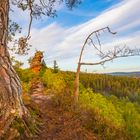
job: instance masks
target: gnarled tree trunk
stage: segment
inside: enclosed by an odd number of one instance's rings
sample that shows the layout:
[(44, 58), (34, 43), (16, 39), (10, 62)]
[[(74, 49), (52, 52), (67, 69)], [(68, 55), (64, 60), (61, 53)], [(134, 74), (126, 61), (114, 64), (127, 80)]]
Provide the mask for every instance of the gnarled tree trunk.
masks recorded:
[(9, 0), (0, 0), (0, 137), (7, 131), (9, 127), (12, 122), (17, 116), (22, 118), (26, 111), (21, 98), (21, 88), (20, 81), (14, 69), (13, 68), (11, 63), (9, 54), (7, 50), (7, 44), (8, 28), (8, 24), (9, 6)]

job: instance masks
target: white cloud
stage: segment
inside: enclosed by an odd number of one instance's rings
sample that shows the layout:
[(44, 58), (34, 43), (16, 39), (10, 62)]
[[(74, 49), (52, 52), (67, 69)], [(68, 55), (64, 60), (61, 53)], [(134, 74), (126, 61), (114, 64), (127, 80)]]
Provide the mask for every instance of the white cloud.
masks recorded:
[[(61, 69), (62, 68), (68, 70), (75, 70), (76, 68), (76, 64), (80, 51), (81, 46), (83, 43), (86, 37), (91, 31), (107, 26), (109, 26), (114, 30), (119, 32), (118, 39), (119, 37), (119, 42), (125, 43), (131, 46), (140, 46), (140, 32), (135, 32), (134, 33), (133, 28), (138, 27), (140, 23), (140, 15), (139, 0), (126, 0), (118, 4), (107, 10), (95, 18), (90, 20), (89, 21), (79, 25), (71, 27), (72, 28), (65, 28), (56, 23), (53, 23), (48, 26), (41, 29), (32, 29), (32, 36), (31, 41), (30, 41), (33, 46), (33, 47), (30, 52), (31, 52), (30, 55), (32, 55), (35, 48), (39, 50), (43, 50), (46, 54), (46, 59), (45, 57), (46, 62), (50, 62), (52, 63), (53, 60), (57, 59)], [(87, 55), (86, 53), (84, 58), (88, 61), (90, 59), (91, 61), (94, 56), (92, 58), (91, 48), (90, 48), (85, 51), (89, 53)], [(126, 34), (129, 30), (131, 31), (131, 34)], [(108, 43), (112, 44), (112, 40), (111, 41), (110, 39)], [(124, 36), (120, 35), (124, 34)], [(47, 60), (48, 57), (48, 61)]]

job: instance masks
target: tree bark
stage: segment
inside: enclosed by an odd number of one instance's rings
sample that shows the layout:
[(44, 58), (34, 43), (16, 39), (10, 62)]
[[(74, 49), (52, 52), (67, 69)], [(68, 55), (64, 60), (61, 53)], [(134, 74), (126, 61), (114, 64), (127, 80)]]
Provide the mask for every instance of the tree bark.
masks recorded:
[(75, 82), (74, 87), (75, 87), (74, 92), (74, 103), (77, 104), (78, 103), (79, 89), (79, 79), (80, 69), (81, 65), (79, 63), (77, 69), (75, 80), (74, 84)]
[(79, 97), (79, 77), (80, 73), (81, 63), (83, 52), (86, 44), (88, 40), (88, 37), (85, 41), (83, 46), (82, 47), (79, 58), (77, 69), (75, 80), (74, 85), (74, 104), (77, 105)]
[(80, 68), (81, 67), (80, 63), (78, 63), (77, 72), (76, 71), (76, 76), (74, 84), (75, 89), (74, 90), (74, 103), (77, 104), (78, 103), (79, 91), (79, 82)]
[(0, 0), (0, 139), (4, 133), (8, 130), (10, 125), (16, 117), (18, 117), (22, 118), (23, 116), (26, 112), (26, 110), (23, 104), (21, 97), (21, 87), (20, 80), (12, 66), (7, 48), (8, 27), (8, 23), (9, 17), (8, 19), (9, 11), (9, 0)]

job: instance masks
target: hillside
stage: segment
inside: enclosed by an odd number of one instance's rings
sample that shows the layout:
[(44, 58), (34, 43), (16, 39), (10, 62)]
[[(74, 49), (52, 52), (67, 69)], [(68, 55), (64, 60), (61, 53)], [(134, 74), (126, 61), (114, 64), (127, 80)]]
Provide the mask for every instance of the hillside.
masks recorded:
[(136, 71), (138, 72), (119, 72), (107, 73), (108, 75), (119, 76), (127, 76), (136, 77), (140, 77), (140, 71)]
[[(140, 124), (140, 107), (139, 103), (140, 99), (140, 79), (134, 78), (132, 77), (103, 75), (101, 74), (96, 74), (80, 73), (80, 89), (79, 102), (75, 111), (73, 104), (73, 93), (75, 73), (71, 72), (59, 71), (55, 71), (52, 69), (44, 68), (37, 74), (31, 71), (31, 69), (27, 69), (15, 68), (21, 80), (23, 89), (23, 96), (24, 102), (28, 108), (31, 108), (30, 111), (33, 116), (35, 120), (39, 120), (40, 124), (38, 121), (35, 121), (35, 126), (31, 126), (33, 133), (32, 140), (36, 139), (45, 140), (60, 140), (58, 139), (65, 140), (118, 140), (139, 140), (140, 134), (140, 128), (138, 124)], [(19, 131), (19, 127), (16, 126), (21, 136), (20, 135), (20, 139), (25, 139), (24, 131)], [(39, 86), (43, 84), (43, 87)]]

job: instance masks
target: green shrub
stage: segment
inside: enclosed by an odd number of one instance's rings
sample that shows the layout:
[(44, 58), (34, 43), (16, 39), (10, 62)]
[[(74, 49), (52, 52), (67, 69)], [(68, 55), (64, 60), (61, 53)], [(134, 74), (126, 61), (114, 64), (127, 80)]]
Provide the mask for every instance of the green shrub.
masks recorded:
[(43, 82), (47, 88), (51, 89), (55, 91), (59, 92), (63, 91), (66, 85), (64, 79), (63, 80), (63, 75), (60, 73), (53, 73), (49, 68), (44, 74), (42, 78)]
[(31, 71), (33, 70), (29, 69), (16, 69), (18, 75), (21, 81), (27, 83), (34, 77), (37, 75)]
[(91, 91), (93, 90), (87, 89), (89, 90), (84, 90), (80, 95), (80, 104), (84, 109), (88, 115), (86, 115), (84, 123), (85, 127), (92, 130), (96, 133), (100, 135), (104, 138), (108, 140), (113, 140), (121, 138), (125, 139), (138, 140), (139, 140), (140, 136), (140, 125), (139, 127), (140, 122), (140, 118), (139, 105), (137, 104), (132, 103), (127, 99), (123, 99), (121, 100), (114, 96), (108, 97), (106, 97), (100, 94), (96, 93), (96, 94)]

